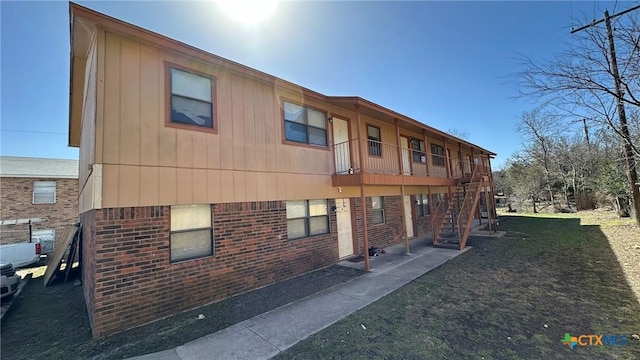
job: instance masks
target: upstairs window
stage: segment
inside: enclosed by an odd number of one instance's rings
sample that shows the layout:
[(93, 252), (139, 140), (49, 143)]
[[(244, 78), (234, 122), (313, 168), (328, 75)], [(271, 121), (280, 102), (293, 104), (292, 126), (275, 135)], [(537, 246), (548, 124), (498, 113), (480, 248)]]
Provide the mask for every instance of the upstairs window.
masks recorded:
[(33, 184), (33, 204), (49, 204), (56, 203), (56, 181), (35, 181)]
[(411, 141), (411, 147), (413, 151), (413, 161), (415, 162), (422, 163), (426, 163), (425, 145), (423, 140), (413, 139)]
[(367, 125), (367, 131), (369, 150), (369, 155), (378, 156), (382, 156), (381, 141), (381, 133), (380, 128), (373, 126)]
[(171, 124), (175, 125), (212, 130), (215, 129), (214, 110), (213, 96), (215, 83), (212, 78), (196, 74), (172, 67), (169, 67), (169, 81), (170, 85), (169, 96), (170, 111), (169, 118)]
[(441, 145), (431, 144), (431, 148), (432, 158), (433, 165), (441, 166), (445, 166), (444, 149)]
[(416, 195), (416, 211), (419, 217), (420, 216), (426, 216), (430, 214), (429, 199), (428, 195)]
[(285, 139), (289, 141), (319, 146), (327, 146), (327, 128), (326, 113), (288, 102), (284, 101), (284, 105)]

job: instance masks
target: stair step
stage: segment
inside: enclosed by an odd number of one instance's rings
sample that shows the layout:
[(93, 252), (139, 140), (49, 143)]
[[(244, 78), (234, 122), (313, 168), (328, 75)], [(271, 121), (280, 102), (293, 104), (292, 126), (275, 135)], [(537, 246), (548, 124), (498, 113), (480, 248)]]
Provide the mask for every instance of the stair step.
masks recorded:
[(435, 245), (435, 247), (440, 248), (456, 250), (459, 250), (460, 246), (459, 244), (445, 243), (439, 243)]

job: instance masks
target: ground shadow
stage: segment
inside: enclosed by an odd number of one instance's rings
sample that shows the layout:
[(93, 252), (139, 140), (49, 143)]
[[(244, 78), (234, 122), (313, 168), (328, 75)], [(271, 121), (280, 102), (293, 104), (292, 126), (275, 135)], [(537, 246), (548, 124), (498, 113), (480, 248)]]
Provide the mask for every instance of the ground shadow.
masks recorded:
[(363, 274), (360, 270), (335, 265), (287, 280), (170, 317), (127, 331), (97, 340), (92, 339), (90, 327), (81, 286), (74, 285), (72, 281), (65, 283), (56, 282), (53, 286), (43, 287), (43, 277), (33, 279), (27, 286), (3, 321), (1, 337), (2, 346), (1, 359), (49, 359), (53, 358), (76, 359), (120, 359), (164, 350), (179, 346), (232, 325)]
[[(367, 358), (407, 359), (477, 358), (494, 359), (583, 359), (601, 358), (640, 359), (640, 342), (630, 337), (640, 331), (640, 307), (604, 234), (598, 226), (582, 226), (579, 218), (570, 218), (567, 214), (566, 218), (548, 217), (506, 216), (500, 217), (500, 230), (506, 230), (507, 235), (501, 238), (471, 237), (467, 243), (472, 249), (417, 279), (404, 287), (282, 353), (278, 359)], [(566, 333), (572, 335), (624, 335), (628, 340), (626, 346), (577, 346), (572, 350), (561, 343)]]

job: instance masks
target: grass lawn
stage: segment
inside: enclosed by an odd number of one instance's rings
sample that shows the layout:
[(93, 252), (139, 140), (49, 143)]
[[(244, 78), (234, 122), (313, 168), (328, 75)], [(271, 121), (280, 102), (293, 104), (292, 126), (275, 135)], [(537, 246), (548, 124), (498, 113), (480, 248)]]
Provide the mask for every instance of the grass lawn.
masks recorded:
[[(277, 359), (574, 359), (640, 359), (640, 308), (630, 282), (635, 288), (640, 282), (636, 271), (640, 256), (640, 232), (627, 221), (620, 221), (610, 214), (589, 212), (574, 214), (552, 214), (501, 216), (500, 228), (507, 231), (507, 236), (497, 239), (475, 238), (467, 242), (473, 249), (414, 281), (406, 286), (307, 339), (279, 355)], [(577, 346), (572, 350), (560, 343), (566, 333), (576, 336), (583, 334), (608, 335), (613, 334), (626, 336), (627, 346)]]
[[(640, 296), (640, 230), (608, 213), (588, 212), (576, 214), (551, 214), (502, 216), (500, 222), (508, 236), (499, 239), (475, 238), (467, 242), (473, 249), (284, 352), (279, 359), (369, 359), (373, 358), (408, 359), (640, 359), (640, 341), (631, 336), (640, 334), (640, 307), (632, 289)], [(71, 282), (43, 288), (41, 276), (43, 269), (38, 270), (1, 323), (0, 358), (6, 359), (120, 359), (172, 348), (361, 274), (353, 269), (333, 266), (312, 273), (102, 339), (92, 340), (81, 287)], [(626, 336), (629, 345), (616, 347), (575, 347), (573, 352), (560, 343), (566, 332), (574, 336), (582, 334), (617, 334)], [(199, 321), (198, 314), (205, 314), (205, 319)]]

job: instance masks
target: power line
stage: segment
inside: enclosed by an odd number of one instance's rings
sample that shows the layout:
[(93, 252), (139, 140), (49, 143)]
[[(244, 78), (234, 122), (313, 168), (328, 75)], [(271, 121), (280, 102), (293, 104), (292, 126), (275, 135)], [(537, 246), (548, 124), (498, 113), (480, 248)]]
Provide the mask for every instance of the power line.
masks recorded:
[(5, 132), (27, 133), (42, 134), (50, 134), (63, 135), (67, 135), (67, 133), (65, 132), (53, 132), (41, 131), (21, 130), (5, 129), (1, 129), (0, 131)]
[[(595, 25), (606, 21), (606, 15), (605, 18), (595, 21), (595, 20), (591, 23), (583, 26), (579, 28), (571, 30), (571, 34), (572, 34), (590, 27)], [(640, 5), (636, 6), (616, 14), (607, 17), (611, 18), (615, 18), (627, 13), (635, 10), (640, 9)]]

